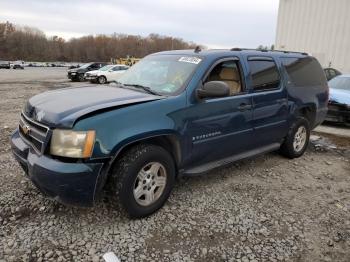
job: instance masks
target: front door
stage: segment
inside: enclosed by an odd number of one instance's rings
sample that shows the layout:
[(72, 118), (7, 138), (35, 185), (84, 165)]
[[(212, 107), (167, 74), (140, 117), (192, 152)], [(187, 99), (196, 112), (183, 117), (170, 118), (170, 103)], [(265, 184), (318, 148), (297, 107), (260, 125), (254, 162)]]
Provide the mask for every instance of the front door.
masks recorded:
[(191, 164), (194, 166), (204, 165), (248, 150), (252, 147), (251, 139), (253, 131), (252, 118), (252, 95), (247, 93), (241, 73), (242, 72), (240, 63), (238, 59), (227, 59), (217, 61), (207, 75), (203, 78), (203, 83), (210, 81), (223, 81), (227, 83), (230, 88), (230, 96), (222, 98), (214, 98), (199, 100), (188, 109), (189, 117), (188, 127), (187, 128), (191, 143), (191, 147), (192, 153), (190, 159)]

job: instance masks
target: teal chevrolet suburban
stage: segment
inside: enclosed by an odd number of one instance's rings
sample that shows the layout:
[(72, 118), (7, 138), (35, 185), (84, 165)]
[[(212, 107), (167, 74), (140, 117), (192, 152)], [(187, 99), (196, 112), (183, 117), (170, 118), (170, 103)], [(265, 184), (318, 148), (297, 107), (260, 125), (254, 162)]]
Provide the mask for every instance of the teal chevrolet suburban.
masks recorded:
[(60, 89), (39, 94), (29, 99), (20, 116), (19, 125), (12, 135), (11, 140), (13, 153), (28, 177), (44, 194), (64, 204), (84, 206), (91, 206), (103, 188), (108, 184), (116, 201), (133, 217), (143, 217), (151, 214), (162, 207), (171, 193), (176, 177), (197, 175), (241, 159), (277, 150), (286, 157), (293, 158), (301, 156), (307, 147), (311, 130), (323, 121), (327, 113), (328, 87), (322, 68), (316, 59), (304, 53), (250, 50), (235, 48), (228, 50), (197, 50), (183, 50), (163, 52), (149, 55), (125, 72), (116, 83), (110, 85)]

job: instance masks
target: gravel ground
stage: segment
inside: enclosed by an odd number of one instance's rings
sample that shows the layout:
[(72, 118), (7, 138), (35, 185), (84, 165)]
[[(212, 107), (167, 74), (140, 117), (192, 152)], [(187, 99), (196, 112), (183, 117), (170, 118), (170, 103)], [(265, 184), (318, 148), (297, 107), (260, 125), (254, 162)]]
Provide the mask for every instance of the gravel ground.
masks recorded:
[[(304, 156), (298, 159), (290, 160), (273, 153), (240, 162), (211, 172), (205, 176), (182, 179), (178, 181), (168, 202), (159, 212), (146, 219), (131, 220), (121, 215), (106, 198), (98, 202), (96, 207), (87, 209), (67, 207), (44, 198), (32, 184), (23, 176), (23, 172), (12, 156), (8, 140), (11, 133), (16, 127), (19, 113), (26, 99), (35, 94), (54, 88), (72, 86), (65, 79), (65, 71), (61, 69), (27, 69), (23, 71), (15, 71), (19, 76), (11, 80), (9, 76), (0, 71), (0, 243), (0, 261), (102, 261), (102, 255), (111, 250), (123, 261), (350, 261), (350, 143), (348, 138), (318, 135), (312, 137), (312, 142)], [(30, 70), (38, 75), (49, 75), (48, 79), (34, 81)], [(73, 83), (80, 87), (82, 83)]]

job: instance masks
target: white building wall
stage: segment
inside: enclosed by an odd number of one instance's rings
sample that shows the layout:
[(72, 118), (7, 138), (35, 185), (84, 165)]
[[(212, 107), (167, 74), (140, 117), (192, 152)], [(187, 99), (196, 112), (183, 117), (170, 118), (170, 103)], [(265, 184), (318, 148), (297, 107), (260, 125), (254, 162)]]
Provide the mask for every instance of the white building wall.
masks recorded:
[(306, 52), (316, 57), (324, 68), (330, 66), (339, 70), (344, 73), (350, 73), (350, 0), (280, 0), (278, 16), (277, 30), (275, 48), (280, 50), (299, 51)]

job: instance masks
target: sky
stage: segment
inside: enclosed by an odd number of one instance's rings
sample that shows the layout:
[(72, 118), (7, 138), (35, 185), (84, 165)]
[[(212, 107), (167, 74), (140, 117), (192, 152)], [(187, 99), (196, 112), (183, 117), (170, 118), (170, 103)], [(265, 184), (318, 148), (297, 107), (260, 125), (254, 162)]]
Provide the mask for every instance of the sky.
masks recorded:
[(66, 39), (86, 35), (122, 33), (146, 36), (151, 33), (177, 37), (213, 48), (223, 48), (240, 47), (255, 48), (261, 45), (269, 45), (274, 44), (275, 38), (279, 0), (169, 0), (57, 0), (0, 0), (0, 22), (8, 21), (15, 24), (35, 27), (43, 31), (49, 36), (57, 35)]

